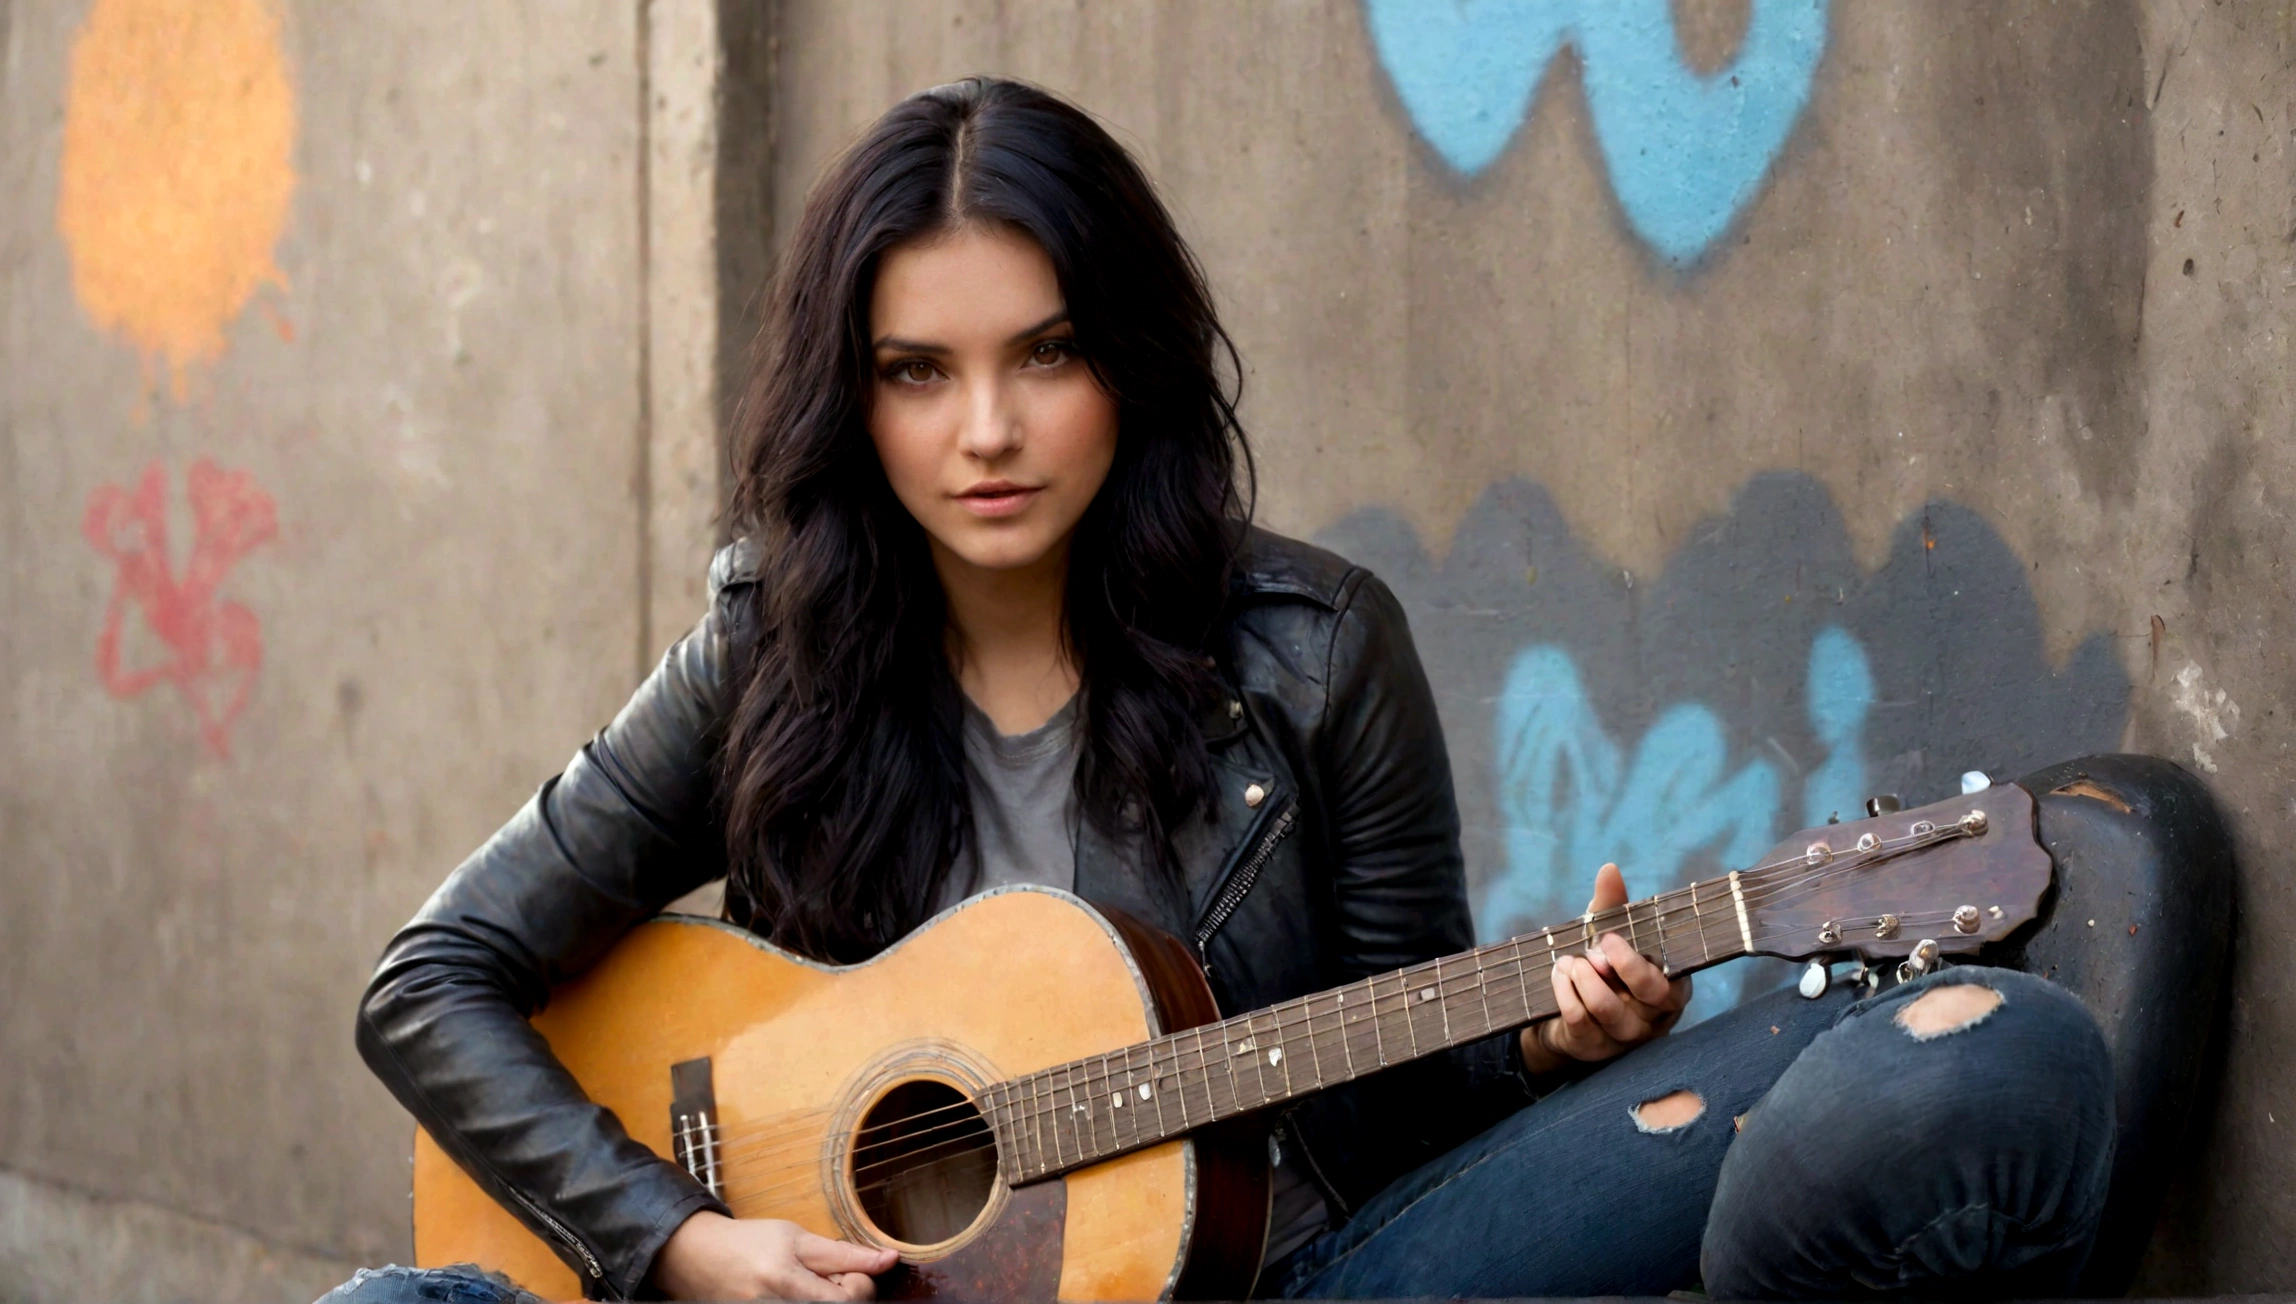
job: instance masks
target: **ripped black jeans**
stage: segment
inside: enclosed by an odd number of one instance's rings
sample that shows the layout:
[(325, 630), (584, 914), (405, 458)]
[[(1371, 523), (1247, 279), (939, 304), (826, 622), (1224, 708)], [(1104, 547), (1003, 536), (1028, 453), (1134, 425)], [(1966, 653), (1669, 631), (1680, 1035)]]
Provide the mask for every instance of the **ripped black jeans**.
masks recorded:
[[(1540, 1101), (1385, 1189), (1344, 1226), (1307, 1243), (1261, 1279), (1259, 1294), (1302, 1297), (1658, 1295), (1700, 1282), (1716, 1298), (1839, 1298), (1878, 1294), (2039, 1297), (2067, 1293), (2087, 1256), (2105, 1199), (2115, 1131), (2111, 1061), (2096, 1024), (2075, 998), (2049, 982), (2016, 971), (1957, 966), (1859, 1001), (1844, 987), (1811, 1001), (1789, 992), (1762, 998), (1642, 1048)], [(1981, 984), (1990, 994), (1954, 993), (1915, 1010), (1924, 995), (1958, 984)], [(1669, 1112), (1696, 1115), (1675, 1127), (1652, 1126)]]

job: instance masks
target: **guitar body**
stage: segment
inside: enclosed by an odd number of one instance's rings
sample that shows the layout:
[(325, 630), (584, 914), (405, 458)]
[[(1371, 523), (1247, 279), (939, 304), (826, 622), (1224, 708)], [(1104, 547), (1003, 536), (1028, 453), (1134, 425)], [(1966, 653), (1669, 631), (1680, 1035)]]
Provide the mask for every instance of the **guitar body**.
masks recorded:
[[(673, 1142), (673, 1104), (702, 1060), (714, 1102), (709, 1154), (725, 1200), (739, 1217), (788, 1219), (820, 1234), (899, 1249), (904, 1264), (879, 1282), (884, 1297), (1146, 1299), (1181, 1294), (1241, 1298), (1251, 1286), (1267, 1227), (1267, 1175), (1263, 1142), (1231, 1123), (1046, 1180), (1012, 1188), (966, 1103), (987, 1086), (1217, 1018), (1204, 978), (1178, 941), (1062, 893), (1021, 887), (984, 895), (945, 914), (871, 961), (842, 968), (807, 962), (721, 922), (671, 915), (638, 927), (581, 978), (559, 989), (534, 1024), (593, 1099), (613, 1111), (631, 1135), (665, 1157), (686, 1153)], [(580, 1295), (578, 1275), (468, 1177), (427, 1135), (418, 1133), (414, 1165), (414, 1250), (418, 1264), (479, 1263), (550, 1299)], [(684, 1087), (674, 1087), (672, 1065), (687, 1065)]]

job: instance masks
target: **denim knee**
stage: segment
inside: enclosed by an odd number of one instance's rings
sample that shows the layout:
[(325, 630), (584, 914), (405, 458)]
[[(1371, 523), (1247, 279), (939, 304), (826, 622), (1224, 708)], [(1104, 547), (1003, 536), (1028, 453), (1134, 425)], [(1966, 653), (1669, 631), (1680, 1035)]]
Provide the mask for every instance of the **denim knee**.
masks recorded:
[(2097, 1024), (2074, 997), (2044, 980), (2015, 971), (1960, 966), (1859, 1002), (1801, 1055), (1751, 1113), (1722, 1170), (1701, 1256), (1708, 1287), (1715, 1295), (1792, 1296), (1940, 1288), (1962, 1291), (2060, 1291), (2070, 1286), (2087, 1252), (2106, 1193), (2115, 1131), (2111, 1062)]
[(353, 1277), (321, 1297), (313, 1304), (543, 1304), (542, 1300), (497, 1274), (488, 1273), (469, 1263), (442, 1268), (424, 1269), (394, 1265), (356, 1271)]

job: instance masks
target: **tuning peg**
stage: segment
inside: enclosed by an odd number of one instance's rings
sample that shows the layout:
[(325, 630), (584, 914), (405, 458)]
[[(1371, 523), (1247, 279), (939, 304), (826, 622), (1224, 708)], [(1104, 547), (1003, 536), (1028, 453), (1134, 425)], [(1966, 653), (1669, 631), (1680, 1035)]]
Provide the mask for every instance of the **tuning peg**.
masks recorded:
[(1898, 980), (1902, 983), (1929, 972), (1937, 966), (1941, 954), (1939, 946), (1934, 939), (1921, 939), (1915, 946), (1911, 955), (1898, 967)]
[(1899, 812), (1904, 808), (1899, 794), (1890, 793), (1871, 796), (1865, 800), (1864, 805), (1867, 816), (1874, 817)]
[(1829, 988), (1831, 980), (1831, 966), (1822, 961), (1812, 960), (1805, 969), (1798, 984), (1798, 992), (1804, 999), (1816, 1000), (1823, 996)]

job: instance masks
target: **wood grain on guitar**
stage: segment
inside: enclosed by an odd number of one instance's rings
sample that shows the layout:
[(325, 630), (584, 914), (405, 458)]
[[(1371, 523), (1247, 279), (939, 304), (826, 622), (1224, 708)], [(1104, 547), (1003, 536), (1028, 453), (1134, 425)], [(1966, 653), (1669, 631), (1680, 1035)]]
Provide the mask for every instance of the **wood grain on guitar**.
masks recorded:
[[(2029, 793), (2010, 784), (1941, 804), (1798, 833), (1753, 867), (1496, 944), (1222, 1020), (1190, 952), (1171, 938), (1048, 889), (1006, 889), (956, 907), (869, 963), (840, 968), (808, 963), (718, 922), (669, 916), (635, 930), (590, 972), (558, 992), (536, 1025), (575, 1077), (641, 1140), (719, 1190), (738, 1216), (788, 1218), (820, 1233), (899, 1249), (905, 1266), (882, 1281), (886, 1295), (1135, 1300), (1168, 1295), (1239, 1297), (1249, 1289), (1266, 1228), (1266, 1170), (1251, 1118), (1271, 1106), (1407, 1060), (1551, 1016), (1553, 960), (1612, 931), (1677, 975), (1746, 954), (1909, 961), (1917, 967), (2000, 940), (2034, 917), (2052, 878)], [(417, 1137), (415, 1247), (419, 1263), (480, 1262), (551, 1298), (579, 1292), (558, 1255), (582, 1258), (570, 1231), (550, 1228), (559, 1253), (501, 1210), (426, 1137)]]

